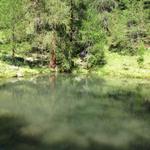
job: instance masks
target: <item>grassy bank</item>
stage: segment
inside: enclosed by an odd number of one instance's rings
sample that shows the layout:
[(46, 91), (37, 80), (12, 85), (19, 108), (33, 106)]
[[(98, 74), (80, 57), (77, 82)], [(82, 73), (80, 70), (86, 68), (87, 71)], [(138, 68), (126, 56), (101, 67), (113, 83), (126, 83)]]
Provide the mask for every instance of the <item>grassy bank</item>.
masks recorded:
[[(23, 43), (18, 46), (19, 51), (20, 49), (19, 53), (16, 54), (15, 63), (12, 59), (11, 55), (11, 48), (12, 48), (10, 44), (1, 44), (0, 47), (0, 78), (4, 78), (19, 77), (31, 76), (36, 75), (48, 73), (51, 71), (49, 69), (46, 65), (45, 67), (43, 66), (39, 67), (39, 63), (37, 66), (36, 63), (38, 63), (35, 57), (35, 56), (26, 55), (30, 48), (28, 43)], [(31, 66), (35, 61), (35, 65), (33, 67), (29, 67), (29, 63)], [(30, 62), (29, 60), (27, 64), (27, 59), (31, 59), (31, 65)]]
[(7, 78), (16, 77), (20, 77), (31, 76), (36, 75), (49, 73), (50, 71), (49, 69), (42, 67), (44, 68), (32, 68), (31, 70), (31, 68), (27, 66), (19, 67), (8, 64), (2, 61), (0, 61), (0, 78)]
[(106, 58), (108, 63), (102, 68), (100, 68), (96, 69), (96, 73), (98, 73), (100, 75), (104, 75), (121, 77), (134, 78), (150, 79), (150, 53), (148, 52), (149, 50), (144, 54), (144, 61), (142, 66), (139, 66), (138, 62), (137, 61), (138, 56), (126, 56), (120, 55), (116, 53), (112, 53), (108, 52), (106, 54)]
[[(150, 53), (147, 51), (144, 56), (144, 61), (142, 66), (139, 66), (137, 59), (138, 56), (128, 56), (120, 55), (116, 53), (112, 53), (108, 52), (106, 54), (107, 63), (104, 67), (90, 70), (84, 69), (85, 68), (81, 64), (79, 69), (72, 72), (75, 74), (80, 74), (95, 73), (101, 76), (119, 77), (128, 78), (133, 78), (150, 79)], [(47, 73), (51, 72), (49, 71), (51, 70), (47, 67), (33, 67), (31, 70), (31, 68), (27, 66), (23, 66), (17, 67), (1, 60), (0, 61), (0, 78), (1, 78), (20, 77), (36, 75)]]

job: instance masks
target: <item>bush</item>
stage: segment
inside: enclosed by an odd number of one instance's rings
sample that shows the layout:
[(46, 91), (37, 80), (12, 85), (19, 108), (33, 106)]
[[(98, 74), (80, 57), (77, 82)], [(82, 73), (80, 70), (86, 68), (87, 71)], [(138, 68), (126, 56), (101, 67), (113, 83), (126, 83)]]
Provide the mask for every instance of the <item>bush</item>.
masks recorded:
[(137, 60), (139, 67), (142, 67), (144, 62), (144, 53), (146, 50), (144, 45), (143, 42), (140, 42), (138, 50), (138, 56)]
[(116, 52), (122, 55), (135, 55), (137, 52), (133, 45), (129, 43), (131, 42), (129, 40), (128, 42), (125, 38), (124, 40), (120, 39), (121, 40), (116, 41), (118, 40), (114, 40), (111, 44), (109, 48), (110, 51), (112, 52)]
[(101, 14), (97, 14), (99, 13), (93, 8), (89, 8), (87, 12), (87, 21), (86, 19), (83, 23), (83, 27), (81, 32), (82, 34), (82, 39), (83, 43), (89, 43), (87, 47), (86, 48), (88, 52), (88, 60), (87, 58), (88, 67), (101, 66), (105, 64), (106, 62), (104, 52), (104, 48), (107, 43), (106, 34), (106, 33), (102, 26), (102, 18)]
[(98, 0), (100, 1), (95, 1), (94, 6), (94, 8), (97, 8), (97, 11), (100, 12), (104, 12), (105, 11), (110, 12), (117, 6), (117, 2), (116, 4), (115, 0)]
[(102, 46), (98, 44), (92, 47), (91, 48), (88, 60), (88, 68), (90, 68), (96, 66), (100, 66), (101, 67), (106, 64), (105, 53), (104, 54), (104, 49), (102, 49)]

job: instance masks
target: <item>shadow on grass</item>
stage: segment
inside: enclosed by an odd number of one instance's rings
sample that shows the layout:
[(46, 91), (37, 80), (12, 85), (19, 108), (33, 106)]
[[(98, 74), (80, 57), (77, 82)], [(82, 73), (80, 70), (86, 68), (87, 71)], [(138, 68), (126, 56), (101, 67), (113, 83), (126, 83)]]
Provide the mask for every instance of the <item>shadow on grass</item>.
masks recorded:
[(14, 57), (14, 58), (10, 56), (1, 56), (1, 60), (10, 65), (21, 66), (29, 66), (30, 68), (42, 66), (40, 65), (48, 65), (48, 61), (44, 60), (37, 59), (35, 60), (28, 60), (22, 57)]

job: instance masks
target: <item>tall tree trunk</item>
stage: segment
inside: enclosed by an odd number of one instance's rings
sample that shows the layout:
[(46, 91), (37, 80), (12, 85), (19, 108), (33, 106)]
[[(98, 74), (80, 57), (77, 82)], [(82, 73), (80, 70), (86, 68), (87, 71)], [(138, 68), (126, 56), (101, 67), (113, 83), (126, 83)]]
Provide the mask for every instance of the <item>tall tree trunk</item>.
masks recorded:
[(15, 28), (13, 24), (12, 31), (12, 56), (14, 59), (16, 50), (15, 41), (16, 43), (15, 36)]
[(70, 19), (71, 17), (70, 22), (70, 41), (72, 42), (73, 41), (74, 31), (74, 4), (73, 0), (70, 0)]
[(50, 60), (49, 67), (53, 69), (57, 68), (56, 67), (56, 34), (57, 33), (53, 32), (52, 43), (51, 42), (52, 48), (50, 52)]

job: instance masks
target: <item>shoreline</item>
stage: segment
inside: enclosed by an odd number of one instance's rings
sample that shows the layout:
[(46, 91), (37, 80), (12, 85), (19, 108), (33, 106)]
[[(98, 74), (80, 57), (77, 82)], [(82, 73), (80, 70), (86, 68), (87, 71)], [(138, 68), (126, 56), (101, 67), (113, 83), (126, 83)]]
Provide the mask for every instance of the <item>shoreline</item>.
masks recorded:
[[(105, 55), (106, 55), (107, 64), (105, 66), (101, 67), (93, 68), (89, 70), (85, 68), (81, 65), (77, 69), (73, 69), (72, 73), (70, 74), (79, 75), (94, 74), (103, 77), (113, 77), (122, 78), (141, 79), (150, 79), (150, 55), (149, 51), (146, 52), (144, 56), (144, 62), (142, 67), (139, 66), (137, 62), (137, 56), (123, 56), (116, 53), (107, 52)], [(17, 77), (22, 77), (39, 75), (48, 74), (54, 72), (54, 71), (47, 67), (35, 67), (31, 68), (28, 66), (22, 66), (18, 67), (13, 65), (11, 65), (6, 62), (4, 62), (0, 60), (0, 79), (10, 78)]]
[[(132, 70), (120, 70), (116, 71), (112, 69), (108, 70), (104, 67), (103, 68), (99, 68), (91, 70), (83, 69), (77, 69), (73, 70), (73, 72), (68, 74), (76, 75), (80, 76), (81, 75), (96, 75), (100, 77), (117, 78), (137, 79), (148, 80), (150, 80), (150, 69), (149, 72), (144, 71), (146, 70), (141, 71), (140, 69), (136, 68), (137, 69), (130, 71)], [(2, 72), (2, 70), (0, 70), (0, 80), (14, 78), (23, 78), (37, 76), (42, 75), (46, 74), (44, 75), (50, 74), (55, 72), (53, 71), (52, 71), (48, 68), (33, 68), (33, 69), (26, 67), (18, 67), (18, 69), (9, 69), (9, 70)], [(14, 66), (10, 66), (12, 67), (14, 68)]]

